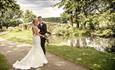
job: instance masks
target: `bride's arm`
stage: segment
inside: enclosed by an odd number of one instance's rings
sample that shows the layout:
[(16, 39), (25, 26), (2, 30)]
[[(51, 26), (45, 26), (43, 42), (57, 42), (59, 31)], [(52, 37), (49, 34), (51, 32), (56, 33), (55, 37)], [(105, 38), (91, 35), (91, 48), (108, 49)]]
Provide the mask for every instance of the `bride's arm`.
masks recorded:
[(32, 34), (34, 35), (35, 34), (35, 30), (33, 26), (32, 28)]

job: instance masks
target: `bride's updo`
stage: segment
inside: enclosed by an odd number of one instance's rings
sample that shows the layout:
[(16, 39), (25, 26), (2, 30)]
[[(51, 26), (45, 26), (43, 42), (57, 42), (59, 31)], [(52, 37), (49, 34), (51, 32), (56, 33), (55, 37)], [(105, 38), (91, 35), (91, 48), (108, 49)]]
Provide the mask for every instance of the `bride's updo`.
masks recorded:
[(35, 27), (36, 26), (38, 25), (38, 18), (35, 18), (32, 23)]
[(37, 28), (38, 22), (38, 18), (35, 18), (32, 23), (32, 29), (33, 35), (38, 35), (39, 31), (41, 31)]

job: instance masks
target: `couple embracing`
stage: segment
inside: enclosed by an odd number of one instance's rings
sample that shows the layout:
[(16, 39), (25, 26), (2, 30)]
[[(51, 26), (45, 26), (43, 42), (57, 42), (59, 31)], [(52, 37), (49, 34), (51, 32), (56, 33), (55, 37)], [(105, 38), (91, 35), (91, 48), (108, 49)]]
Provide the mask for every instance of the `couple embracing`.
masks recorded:
[(42, 17), (40, 16), (36, 18), (35, 18), (32, 23), (32, 27), (33, 39), (33, 46), (28, 53), (23, 59), (19, 61), (17, 60), (13, 65), (14, 68), (17, 69), (28, 69), (42, 67), (43, 65), (48, 63), (48, 61), (45, 55), (46, 54), (45, 47), (46, 36), (45, 35), (47, 32), (47, 28), (46, 24), (42, 21)]

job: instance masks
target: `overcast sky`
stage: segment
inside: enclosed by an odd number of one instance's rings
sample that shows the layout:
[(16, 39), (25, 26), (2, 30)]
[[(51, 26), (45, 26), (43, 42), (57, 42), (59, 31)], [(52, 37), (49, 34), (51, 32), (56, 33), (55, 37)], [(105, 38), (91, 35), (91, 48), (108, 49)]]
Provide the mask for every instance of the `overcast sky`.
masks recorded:
[(60, 8), (61, 9), (54, 7), (51, 6), (59, 2), (59, 0), (16, 0), (19, 5), (20, 5), (22, 10), (28, 10), (26, 9), (31, 10), (32, 10), (34, 14), (38, 15), (36, 16), (49, 17), (59, 17), (60, 15), (61, 12), (62, 14), (63, 10), (64, 9)]

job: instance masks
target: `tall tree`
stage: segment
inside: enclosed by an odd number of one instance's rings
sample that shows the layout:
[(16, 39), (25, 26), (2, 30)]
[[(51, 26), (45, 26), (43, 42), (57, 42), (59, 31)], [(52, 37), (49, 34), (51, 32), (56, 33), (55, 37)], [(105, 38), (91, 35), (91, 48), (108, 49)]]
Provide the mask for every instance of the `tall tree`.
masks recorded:
[(0, 11), (1, 9), (0, 14), (0, 27), (1, 29), (3, 25), (4, 26), (8, 27), (10, 22), (10, 20), (15, 19), (21, 17), (22, 11), (21, 12), (20, 7), (18, 4), (17, 5), (15, 0), (0, 0)]
[[(113, 13), (115, 10), (115, 0), (61, 0), (60, 2), (56, 4), (58, 7), (64, 7), (62, 8), (66, 11), (64, 12), (69, 14), (67, 15), (70, 15), (71, 24), (73, 24), (74, 21), (77, 23), (77, 24), (79, 28), (79, 21), (78, 23), (79, 18), (79, 14), (82, 14), (80, 13), (85, 14), (83, 15), (87, 17), (87, 15), (97, 14), (98, 13), (99, 14), (104, 12), (108, 10), (111, 10)], [(73, 21), (74, 18), (76, 20)]]
[(25, 23), (32, 22), (32, 20), (37, 16), (35, 15), (34, 15), (32, 11), (28, 10), (26, 10), (23, 17)]

